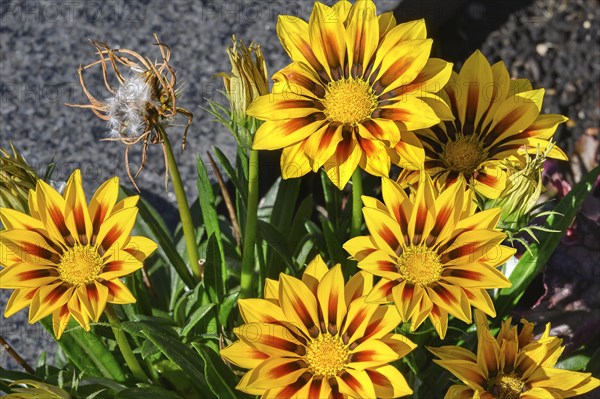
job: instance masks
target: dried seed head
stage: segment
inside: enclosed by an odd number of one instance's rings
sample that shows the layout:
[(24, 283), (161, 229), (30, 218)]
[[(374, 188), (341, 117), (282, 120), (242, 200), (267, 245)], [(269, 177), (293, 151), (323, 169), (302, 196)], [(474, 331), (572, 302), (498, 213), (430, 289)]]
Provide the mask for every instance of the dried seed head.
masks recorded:
[[(172, 123), (177, 114), (187, 117), (182, 143), (182, 152), (185, 148), (187, 132), (193, 117), (191, 112), (177, 105), (177, 98), (180, 93), (176, 88), (177, 84), (175, 72), (169, 64), (171, 49), (159, 40), (155, 34), (156, 44), (161, 52), (161, 61), (152, 61), (136, 52), (128, 49), (113, 49), (103, 42), (91, 41), (97, 50), (98, 60), (78, 69), (81, 86), (90, 104), (80, 105), (67, 104), (74, 107), (89, 108), (101, 119), (107, 121), (109, 130), (106, 140), (120, 141), (126, 145), (125, 156), (126, 170), (133, 185), (138, 189), (129, 167), (128, 157), (129, 147), (141, 142), (142, 150), (140, 166), (135, 175), (143, 169), (147, 160), (147, 149), (150, 144), (162, 144), (164, 153), (164, 140), (166, 133), (166, 127)], [(111, 96), (102, 102), (93, 96), (87, 88), (83, 78), (84, 70), (99, 65), (102, 69), (105, 86)], [(168, 167), (166, 164), (165, 184), (167, 188), (168, 176)], [(109, 83), (111, 79), (119, 82), (116, 88)], [(125, 69), (127, 74), (122, 74), (120, 69)]]
[(117, 139), (121, 138), (130, 139), (137, 139), (145, 133), (147, 123), (146, 120), (148, 118), (147, 107), (152, 107), (151, 90), (144, 77), (141, 73), (132, 70), (128, 76), (124, 77), (124, 82), (118, 88), (114, 96), (107, 99), (108, 108), (107, 115), (110, 119), (108, 121), (109, 132), (108, 137), (112, 139)]

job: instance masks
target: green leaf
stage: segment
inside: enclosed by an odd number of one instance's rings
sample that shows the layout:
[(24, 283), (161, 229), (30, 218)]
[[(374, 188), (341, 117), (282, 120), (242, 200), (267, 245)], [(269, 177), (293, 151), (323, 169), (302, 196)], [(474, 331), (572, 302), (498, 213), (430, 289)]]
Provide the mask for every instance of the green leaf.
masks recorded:
[(125, 389), (119, 392), (115, 397), (115, 399), (147, 399), (151, 398), (172, 399), (182, 399), (182, 397), (174, 393), (158, 387), (137, 387), (135, 388), (131, 388)]
[(206, 291), (210, 298), (212, 303), (219, 303), (224, 294), (224, 287), (221, 269), (221, 254), (218, 245), (218, 239), (215, 234), (209, 236), (206, 252), (206, 258), (204, 266), (204, 278), (203, 280)]
[(218, 274), (221, 280), (218, 283), (220, 287), (218, 289), (221, 293), (225, 291), (225, 281), (227, 274), (226, 266), (224, 261), (225, 257), (223, 244), (221, 240), (221, 232), (219, 224), (218, 215), (216, 209), (216, 201), (213, 190), (206, 167), (201, 159), (198, 155), (197, 160), (197, 169), (198, 177), (197, 181), (199, 197), (198, 198), (202, 212), (206, 232), (208, 237), (215, 237), (216, 242), (219, 255), (217, 267), (221, 270)]
[(239, 291), (237, 291), (228, 296), (225, 300), (221, 303), (219, 311), (219, 321), (222, 326), (227, 326), (227, 321), (234, 307), (237, 302), (237, 298), (239, 297)]
[(121, 323), (121, 327), (127, 332), (134, 335), (142, 335), (150, 341), (172, 362), (181, 369), (195, 389), (200, 393), (206, 388), (201, 382), (200, 376), (204, 375), (203, 366), (201, 361), (193, 350), (181, 342), (177, 337), (173, 336), (172, 332), (156, 326), (147, 322), (137, 321), (135, 322), (125, 322)]
[(239, 194), (240, 194), (244, 204), (248, 203), (247, 202), (247, 186), (244, 186), (238, 177), (236, 170), (232, 166), (228, 159), (222, 151), (218, 147), (212, 146), (213, 150), (217, 157), (220, 164), (223, 168), (225, 172), (229, 179), (236, 189)]
[(201, 306), (193, 312), (189, 319), (189, 320), (182, 330), (180, 334), (183, 336), (187, 336), (192, 330), (211, 310), (215, 305), (214, 303), (210, 304), (206, 304)]
[(567, 358), (560, 360), (554, 367), (573, 371), (580, 371), (585, 370), (591, 358), (587, 354), (580, 353), (581, 354), (576, 354)]
[(234, 389), (238, 382), (238, 380), (230, 368), (226, 366), (220, 356), (211, 349), (204, 345), (193, 343), (193, 347), (198, 351), (204, 362), (206, 380), (212, 392), (221, 399), (227, 399), (248, 398), (250, 397)]
[[(287, 245), (287, 240), (284, 234), (271, 224), (259, 219), (257, 222), (257, 228), (259, 236), (267, 243), (269, 248), (275, 251), (281, 258), (287, 267), (294, 268), (294, 265), (290, 258), (291, 254)], [(268, 270), (267, 276), (275, 276), (279, 274), (279, 272), (284, 271), (278, 268), (274, 273), (273, 270)]]
[(314, 209), (314, 202), (312, 194), (310, 194), (303, 200), (296, 211), (289, 231), (287, 235), (288, 239), (288, 245), (291, 249), (294, 246), (300, 247), (304, 243), (301, 239), (306, 233), (305, 223), (310, 219)]
[(600, 165), (586, 174), (582, 179), (566, 196), (562, 198), (553, 211), (557, 213), (548, 216), (543, 227), (558, 231), (556, 232), (541, 232), (538, 237), (540, 244), (532, 243), (529, 250), (524, 254), (509, 277), (513, 287), (502, 289), (496, 302), (496, 310), (498, 315), (504, 315), (508, 310), (516, 305), (528, 286), (542, 269), (551, 256), (581, 207), (588, 194), (592, 191), (594, 183), (600, 172)]
[(335, 263), (340, 263), (345, 264), (347, 260), (347, 255), (343, 249), (342, 245), (335, 236), (330, 220), (324, 219), (322, 225), (322, 229), (328, 251), (330, 260)]
[[(68, 358), (80, 371), (85, 371), (87, 375), (107, 378), (122, 382), (126, 380), (125, 375), (120, 365), (112, 354), (97, 336), (90, 332), (86, 332), (82, 329), (72, 320), (71, 320), (61, 338), (57, 342)], [(43, 319), (41, 323), (48, 332), (53, 335), (52, 317), (50, 316)]]
[[(171, 238), (171, 234), (157, 211), (144, 200), (140, 198), (137, 205), (139, 210), (139, 214), (144, 221), (148, 226), (159, 246), (159, 253), (163, 253), (168, 261), (175, 269), (177, 273), (183, 281), (189, 288), (193, 288), (197, 284), (183, 259), (177, 250), (175, 244)], [(129, 195), (135, 195), (132, 191), (122, 188), (125, 193)]]

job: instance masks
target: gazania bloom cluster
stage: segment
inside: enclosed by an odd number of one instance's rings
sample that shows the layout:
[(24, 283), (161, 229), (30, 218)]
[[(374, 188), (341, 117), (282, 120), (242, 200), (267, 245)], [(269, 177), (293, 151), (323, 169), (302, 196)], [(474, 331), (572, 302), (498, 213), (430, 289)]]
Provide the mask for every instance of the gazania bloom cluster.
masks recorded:
[[(533, 90), (529, 81), (525, 79), (511, 80), (503, 61), (491, 66), (481, 52), (477, 51), (466, 61), (459, 74), (453, 72), (449, 82), (439, 94), (445, 100), (455, 118), (415, 132), (425, 147), (425, 169), (435, 180), (440, 188), (459, 181), (468, 184), (480, 194), (488, 198), (497, 198), (506, 186), (507, 173), (502, 163), (511, 156), (523, 161), (525, 153), (545, 152), (558, 125), (566, 121), (566, 117), (556, 114), (540, 114), (544, 93), (543, 89)], [(548, 157), (567, 160), (566, 155), (555, 145), (548, 153)], [(418, 173), (412, 173), (413, 180), (418, 180)]]
[(549, 398), (562, 399), (584, 394), (600, 386), (600, 381), (589, 374), (553, 368), (563, 350), (562, 339), (550, 335), (550, 324), (546, 325), (545, 333), (536, 341), (533, 332), (534, 324), (521, 319), (523, 326), (520, 332), (511, 323), (511, 317), (504, 321), (500, 330), (495, 338), (490, 333), (485, 315), (476, 311), (476, 317), (478, 332), (478, 343), (476, 355), (464, 348), (453, 346), (446, 346), (438, 348), (427, 348), (441, 359), (433, 361), (445, 368), (462, 381), (464, 385), (452, 385), (446, 394), (445, 399), (469, 399), (473, 398), (492, 399), (545, 399)]
[[(136, 174), (142, 170), (147, 161), (147, 149), (150, 144), (162, 143), (164, 152), (164, 128), (179, 114), (186, 116), (188, 120), (185, 128), (182, 145), (182, 151), (185, 147), (187, 131), (192, 121), (192, 113), (176, 104), (179, 93), (176, 89), (177, 83), (175, 72), (169, 64), (171, 52), (168, 46), (160, 41), (155, 34), (156, 43), (161, 51), (161, 62), (154, 62), (134, 51), (126, 49), (113, 49), (104, 43), (92, 41), (97, 50), (99, 60), (79, 68), (78, 72), (81, 86), (89, 102), (85, 105), (70, 105), (76, 107), (91, 109), (95, 115), (107, 122), (109, 129), (107, 140), (120, 141), (126, 145), (125, 156), (126, 168), (131, 181), (137, 188), (129, 167), (128, 155), (130, 146), (142, 142), (142, 156), (140, 166)], [(99, 64), (102, 69), (105, 86), (111, 96), (105, 100), (98, 100), (89, 92), (83, 78), (83, 71)], [(166, 161), (165, 184), (167, 184), (168, 166)], [(109, 82), (116, 79), (118, 85), (114, 87)]]
[(0, 208), (0, 219), (5, 229), (0, 234), (1, 265), (4, 269), (0, 273), (0, 289), (14, 289), (6, 307), (5, 318), (29, 306), (29, 322), (34, 323), (49, 315), (53, 316), (54, 333), (59, 339), (72, 316), (87, 331), (90, 327), (90, 321), (98, 321), (107, 303), (125, 304), (135, 302), (135, 298), (119, 278), (140, 269), (145, 258), (156, 249), (157, 245), (146, 237), (129, 236), (137, 215), (137, 196), (126, 198), (116, 204), (119, 184), (116, 177), (104, 183), (96, 192), (88, 205), (82, 186), (80, 170), (76, 170), (68, 180), (63, 196), (42, 180), (38, 180), (36, 188), (29, 193), (29, 215), (7, 208)]
[(446, 105), (434, 94), (446, 84), (451, 72), (451, 64), (439, 59), (429, 58), (432, 41), (426, 37), (425, 21), (419, 20), (397, 25), (391, 12), (377, 16), (375, 6), (371, 0), (362, 0), (351, 5), (348, 1), (340, 1), (330, 8), (316, 1), (308, 22), (292, 16), (280, 16), (277, 25), (277, 32), (282, 44), (293, 62), (274, 75), (273, 93), (261, 97), (252, 104), (247, 113), (266, 122), (258, 129), (252, 147), (258, 150), (284, 149), (281, 160), (283, 178), (298, 177), (323, 166), (332, 182), (340, 189), (344, 187), (358, 165), (372, 175), (388, 176), (391, 163), (401, 164), (404, 168), (419, 169), (424, 161), (423, 146), (411, 131), (428, 127), (440, 122), (440, 118), (451, 117)]
[(222, 356), (239, 367), (250, 369), (241, 380), (237, 388), (245, 392), (267, 398), (392, 398), (412, 393), (401, 373), (389, 363), (401, 358), (417, 346), (403, 336), (391, 332), (400, 322), (394, 307), (365, 302), (365, 295), (372, 289), (372, 275), (359, 271), (345, 286), (340, 264), (329, 270), (321, 258), (317, 257), (307, 267), (301, 280), (282, 274), (279, 281), (267, 280), (265, 288), (265, 299), (241, 299), (238, 303), (245, 324), (233, 330), (240, 340), (221, 351)]
[(509, 287), (510, 283), (496, 267), (502, 264), (514, 254), (514, 249), (499, 245), (507, 236), (496, 229), (501, 209), (492, 209), (476, 213), (476, 207), (469, 192), (465, 192), (458, 184), (439, 193), (428, 176), (424, 173), (416, 192), (409, 196), (393, 180), (383, 179), (382, 186), (384, 203), (374, 198), (363, 196), (363, 213), (370, 235), (353, 238), (344, 244), (344, 248), (358, 261), (358, 267), (381, 278), (367, 298), (367, 302), (383, 302), (394, 301), (403, 321), (410, 321), (413, 332), (428, 316), (441, 338), (445, 337), (449, 314), (466, 322), (471, 322), (471, 305), (495, 317), (494, 305), (485, 289)]

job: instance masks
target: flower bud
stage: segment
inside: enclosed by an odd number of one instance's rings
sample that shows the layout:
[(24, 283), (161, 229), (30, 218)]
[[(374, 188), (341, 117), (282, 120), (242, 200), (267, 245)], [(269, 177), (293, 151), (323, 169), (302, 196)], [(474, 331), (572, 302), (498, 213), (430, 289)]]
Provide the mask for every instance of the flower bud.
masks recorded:
[(260, 46), (252, 43), (247, 47), (233, 36), (233, 46), (226, 49), (232, 68), (231, 73), (222, 72), (216, 75), (223, 78), (225, 93), (229, 101), (230, 111), (230, 122), (228, 126), (240, 145), (247, 146), (252, 142), (251, 137), (258, 126), (258, 121), (246, 114), (247, 107), (258, 97), (269, 93), (269, 89), (266, 65)]
[(0, 148), (0, 207), (14, 209), (23, 212), (27, 212), (28, 208), (28, 196), (29, 190), (35, 188), (37, 180), (40, 178), (34, 169), (28, 165), (23, 156), (17, 151), (11, 142), (12, 154), (4, 148)]

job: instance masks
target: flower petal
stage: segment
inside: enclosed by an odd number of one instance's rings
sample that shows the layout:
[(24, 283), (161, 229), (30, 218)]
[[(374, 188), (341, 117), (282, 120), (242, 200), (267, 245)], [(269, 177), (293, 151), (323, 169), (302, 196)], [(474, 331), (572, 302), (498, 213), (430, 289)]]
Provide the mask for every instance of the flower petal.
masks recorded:
[(314, 338), (318, 335), (319, 319), (317, 312), (317, 300), (314, 295), (302, 281), (287, 275), (281, 273), (279, 288), (280, 288), (279, 295), (280, 305), (286, 317), (286, 319), (296, 324), (309, 336)]
[(220, 351), (221, 356), (230, 362), (241, 368), (251, 369), (256, 367), (261, 364), (264, 360), (268, 359), (269, 355), (260, 351), (241, 341), (237, 341)]

